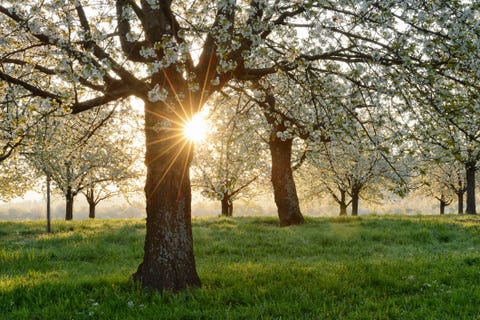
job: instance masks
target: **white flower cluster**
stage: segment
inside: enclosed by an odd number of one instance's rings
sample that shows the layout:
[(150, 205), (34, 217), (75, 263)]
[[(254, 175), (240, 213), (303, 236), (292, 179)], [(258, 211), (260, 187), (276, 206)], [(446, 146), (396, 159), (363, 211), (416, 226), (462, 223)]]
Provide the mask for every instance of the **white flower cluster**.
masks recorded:
[(151, 8), (155, 10), (160, 9), (160, 7), (159, 0), (147, 0), (147, 1)]
[(158, 133), (161, 132), (161, 131), (172, 127), (172, 122), (168, 120), (164, 120), (157, 122), (152, 129), (156, 132)]
[(102, 80), (102, 79), (105, 74), (106, 73), (102, 70), (97, 68), (90, 64), (85, 64), (82, 70), (82, 76), (85, 78), (91, 78), (95, 80)]
[(187, 60), (189, 55), (190, 49), (189, 45), (186, 43), (178, 43), (175, 38), (171, 37), (164, 37), (162, 41), (156, 43), (152, 49), (146, 50), (141, 54), (146, 58), (152, 57), (156, 57), (155, 49), (163, 52), (163, 58), (158, 61), (154, 61), (151, 66), (151, 70), (152, 74), (159, 72), (162, 69), (167, 68), (173, 65), (177, 65), (177, 68), (183, 62)]
[(136, 35), (134, 33), (130, 32), (129, 31), (126, 35), (126, 39), (128, 42), (132, 42), (136, 41)]
[(220, 80), (218, 76), (216, 78), (210, 81), (211, 85), (216, 86), (218, 86), (220, 84)]
[(147, 59), (150, 58), (155, 58), (156, 56), (155, 50), (151, 47), (147, 47), (149, 48), (142, 47), (139, 52), (141, 56)]
[(166, 100), (168, 96), (168, 91), (164, 88), (163, 87), (160, 91), (160, 87), (157, 83), (154, 88), (148, 92), (148, 97), (149, 101), (154, 102), (162, 101), (166, 101)]
[(290, 140), (288, 139), (293, 139), (294, 136), (293, 135), (289, 130), (284, 130), (286, 131), (280, 131), (276, 132), (276, 136), (282, 140), (283, 141)]

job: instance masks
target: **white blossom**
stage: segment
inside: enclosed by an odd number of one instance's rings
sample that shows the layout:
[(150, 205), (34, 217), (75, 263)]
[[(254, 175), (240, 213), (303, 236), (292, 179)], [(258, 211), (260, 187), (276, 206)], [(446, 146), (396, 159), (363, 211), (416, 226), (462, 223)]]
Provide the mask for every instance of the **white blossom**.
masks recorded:
[(150, 102), (166, 101), (166, 100), (168, 96), (168, 91), (164, 88), (160, 89), (160, 87), (157, 83), (153, 89), (148, 92), (148, 98)]

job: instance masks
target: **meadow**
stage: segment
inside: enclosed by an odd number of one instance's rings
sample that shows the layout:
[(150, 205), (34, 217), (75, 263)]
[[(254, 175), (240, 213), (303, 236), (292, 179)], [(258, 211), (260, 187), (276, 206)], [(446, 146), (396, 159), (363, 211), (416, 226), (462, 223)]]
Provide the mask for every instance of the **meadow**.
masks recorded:
[(175, 294), (141, 290), (129, 277), (135, 271), (142, 259), (145, 220), (53, 221), (53, 234), (45, 234), (45, 222), (0, 222), (0, 318), (5, 319), (261, 319), (480, 319), (480, 219), (475, 216), (446, 215), (442, 216), (376, 216), (321, 218), (308, 218), (303, 226), (280, 228), (276, 218), (208, 218), (194, 220), (193, 227), (197, 268), (204, 286)]

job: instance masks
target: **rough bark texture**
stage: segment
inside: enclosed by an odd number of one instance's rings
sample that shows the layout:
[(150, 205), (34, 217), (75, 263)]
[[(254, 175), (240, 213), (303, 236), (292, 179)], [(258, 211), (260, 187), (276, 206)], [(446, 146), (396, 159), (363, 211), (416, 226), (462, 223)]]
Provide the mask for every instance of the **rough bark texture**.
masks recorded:
[(144, 258), (137, 271), (133, 276), (134, 280), (141, 282), (142, 286), (160, 291), (165, 290), (176, 292), (189, 287), (202, 285), (196, 271), (193, 246), (191, 219), (191, 191), (189, 169), (192, 156), (192, 149), (191, 144), (184, 140), (178, 133), (180, 129), (174, 120), (169, 124), (159, 128), (159, 123), (172, 116), (170, 112), (160, 109), (155, 105), (147, 103), (145, 107), (146, 156), (147, 176), (145, 190), (147, 205), (146, 235), (144, 249)]
[(475, 191), (475, 179), (476, 169), (475, 162), (466, 163), (466, 213), (469, 214), (476, 214)]
[(221, 207), (222, 211), (221, 214), (222, 216), (231, 217), (233, 216), (233, 202), (230, 197), (226, 194), (224, 194), (224, 196), (222, 200), (221, 201)]
[(269, 140), (269, 144), (272, 160), (272, 174), (271, 179), (274, 191), (274, 196), (278, 211), (281, 226), (285, 226), (301, 224), (305, 221), (300, 210), (298, 198), (291, 165), (292, 143), (292, 139), (288, 139), (284, 141), (277, 137), (276, 133), (272, 133)]
[(74, 195), (71, 189), (71, 187), (68, 187), (66, 195), (65, 194), (66, 200), (65, 219), (66, 220), (72, 220), (73, 218), (73, 211)]

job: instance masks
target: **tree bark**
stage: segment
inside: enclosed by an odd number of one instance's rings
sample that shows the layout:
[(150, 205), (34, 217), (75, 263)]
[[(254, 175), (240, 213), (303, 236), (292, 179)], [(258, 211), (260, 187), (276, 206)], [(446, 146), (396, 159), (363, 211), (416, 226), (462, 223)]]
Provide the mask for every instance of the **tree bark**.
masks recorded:
[(466, 172), (466, 213), (469, 214), (476, 214), (475, 190), (475, 181), (476, 167), (476, 163), (474, 162), (468, 162), (465, 164)]
[(74, 195), (72, 191), (70, 186), (68, 186), (67, 191), (65, 195), (66, 199), (66, 205), (65, 216), (65, 220), (67, 220), (68, 221), (73, 219), (73, 211)]
[(230, 197), (226, 194), (224, 194), (224, 196), (222, 200), (221, 201), (221, 210), (222, 208), (221, 216), (230, 217), (234, 216), (233, 215), (233, 202)]
[(166, 290), (177, 292), (188, 287), (200, 286), (201, 283), (196, 271), (194, 255), (191, 219), (191, 191), (189, 169), (192, 157), (192, 144), (185, 140), (181, 134), (181, 119), (171, 119), (175, 116), (166, 105), (145, 102), (145, 111), (146, 156), (145, 160), (147, 171), (145, 190), (147, 205), (146, 235), (144, 247), (144, 258), (133, 277), (134, 281), (139, 281), (143, 287), (161, 291)]
[(340, 190), (340, 197), (341, 195), (339, 206), (340, 204), (340, 216), (346, 216), (347, 214), (347, 208), (348, 206), (346, 202), (346, 191), (344, 190)]
[(464, 203), (463, 197), (464, 199), (464, 191), (458, 191), (457, 194), (458, 210), (458, 214), (463, 214), (464, 212), (463, 201)]
[(88, 188), (84, 194), (88, 204), (89, 204), (89, 218), (91, 219), (95, 219), (95, 212), (97, 203), (95, 200), (95, 193), (94, 188)]
[(440, 215), (443, 215), (445, 213), (445, 209), (447, 205), (447, 203), (445, 201), (441, 200), (440, 201)]
[(276, 134), (276, 132), (271, 132), (269, 140), (269, 145), (271, 154), (272, 162), (271, 181), (273, 186), (275, 203), (276, 203), (281, 226), (285, 226), (296, 225), (304, 223), (304, 219), (300, 210), (298, 197), (292, 171), (291, 164), (292, 145), (293, 141), (292, 139), (287, 139), (283, 142)]
[(360, 190), (354, 189), (353, 188), (351, 196), (352, 198), (351, 205), (352, 203), (352, 216), (358, 216), (359, 202), (359, 200)]
[(89, 218), (91, 219), (95, 219), (95, 213), (96, 205), (94, 201), (93, 203), (89, 203)]

